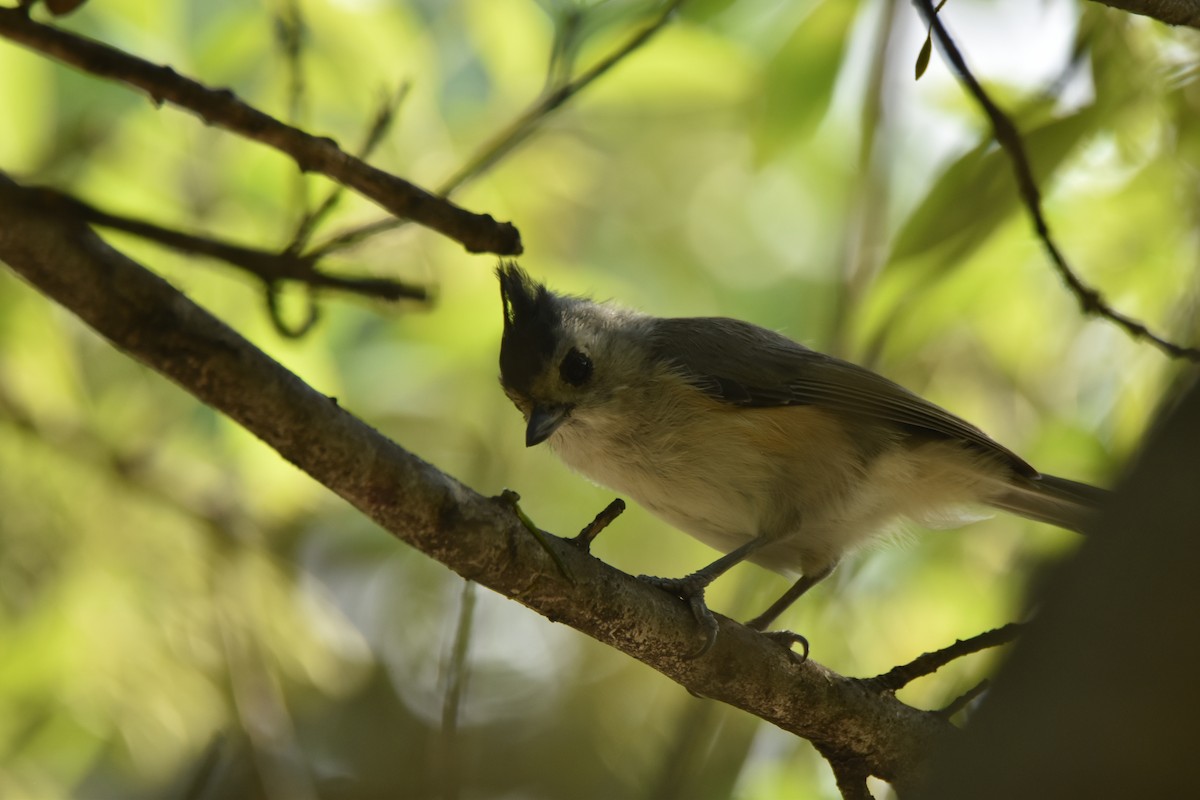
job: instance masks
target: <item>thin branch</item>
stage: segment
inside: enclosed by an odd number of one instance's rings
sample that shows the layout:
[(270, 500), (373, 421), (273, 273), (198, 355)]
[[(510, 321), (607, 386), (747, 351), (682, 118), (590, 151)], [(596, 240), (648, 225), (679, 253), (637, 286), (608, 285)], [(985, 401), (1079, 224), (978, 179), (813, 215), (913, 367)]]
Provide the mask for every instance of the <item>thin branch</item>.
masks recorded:
[(296, 281), (314, 288), (341, 291), (389, 301), (404, 299), (427, 300), (428, 295), (426, 288), (384, 278), (339, 276), (320, 271), (315, 265), (317, 257), (313, 254), (299, 255), (288, 252), (275, 252), (242, 246), (224, 240), (182, 232), (145, 221), (106, 212), (61, 191), (48, 188), (38, 188), (43, 201), (60, 213), (107, 228), (123, 231), (157, 243), (189, 256), (204, 256), (220, 260), (253, 274), (270, 287), (281, 281)]
[(482, 496), (395, 444), (312, 388), (160, 278), (101, 241), (83, 222), (59, 215), (39, 201), (41, 195), (0, 177), (0, 259), (43, 293), (69, 309), (124, 352), (163, 374), (206, 404), (223, 413), (397, 537), (464, 576), (636, 658), (698, 694), (728, 703), (812, 741), (826, 751), (860, 757), (871, 772), (904, 791), (917, 785), (932, 752), (957, 731), (938, 715), (909, 707), (889, 693), (864, 691), (862, 682), (841, 676), (810, 660), (800, 664), (768, 638), (723, 617), (715, 646), (704, 658), (688, 659), (699, 631), (687, 605), (595, 559), (563, 539), (546, 538), (576, 580), (565, 579), (541, 544), (519, 523), (509, 504)]
[[(355, 153), (358, 158), (366, 160), (382, 140), (384, 136), (391, 127), (398, 111), (411, 90), (411, 83), (405, 80), (395, 92), (384, 97), (381, 102), (363, 143)], [(333, 211), (344, 192), (344, 187), (339, 184), (334, 187), (316, 209), (307, 212), (303, 217), (286, 250), (297, 254), (306, 246), (317, 226)], [(326, 254), (313, 251), (306, 255), (311, 258), (318, 258)]]
[(473, 581), (468, 580), (463, 582), (459, 612), (451, 649), (444, 672), (444, 691), (437, 754), (431, 765), (434, 783), (440, 787), (440, 800), (457, 800), (461, 794), (461, 769), (459, 750), (461, 746), (458, 733), (461, 711), (470, 675), (469, 649), (475, 617), (477, 586)]
[(320, 309), (316, 302), (313, 290), (309, 288), (305, 295), (305, 310), (303, 320), (294, 325), (284, 320), (282, 309), (280, 305), (279, 288), (278, 283), (267, 283), (265, 289), (265, 298), (270, 318), (277, 332), (282, 336), (293, 339), (299, 339), (308, 333), (316, 324), (320, 317)]
[(314, 136), (280, 121), (242, 101), (230, 89), (212, 89), (180, 75), (168, 66), (159, 66), (102, 43), (32, 20), (19, 8), (0, 8), (0, 36), (94, 75), (128, 84), (147, 92), (156, 104), (168, 102), (193, 112), (206, 122), (272, 147), (293, 158), (302, 172), (318, 172), (363, 194), (398, 217), (407, 218), (461, 242), (468, 251), (515, 255), (523, 251), (518, 230), (510, 223), (497, 223), (491, 216), (472, 213), (398, 177), (371, 166), (341, 150), (332, 139)]
[[(298, 0), (276, 0), (277, 8), (273, 15), (275, 43), (283, 62), (286, 79), (286, 123), (301, 128), (306, 122), (305, 113), (307, 86), (304, 67), (306, 24)], [(292, 176), (294, 200), (302, 219), (308, 217), (311, 211), (310, 200), (310, 183), (305, 174), (298, 172)], [(279, 321), (275, 320), (277, 328)]]
[[(1086, 63), (1088, 43), (1086, 36), (1076, 36), (1069, 58), (1047, 84), (1022, 101), (1025, 110), (1036, 109), (1053, 103), (1068, 83)], [(913, 304), (906, 302), (894, 303), (874, 330), (868, 343), (862, 347), (859, 357), (864, 365), (869, 366), (878, 361), (885, 346), (905, 314), (913, 311)], [(908, 296), (919, 296), (941, 281), (943, 272), (935, 270), (926, 270), (909, 290)], [(986, 134), (980, 133), (979, 140), (971, 150), (981, 150), (989, 141)], [(1019, 111), (1016, 116), (1022, 116), (1024, 111)], [(936, 8), (942, 8), (944, 0)]]
[[(580, 92), (648, 42), (664, 27), (685, 0), (669, 0), (656, 17), (622, 44), (579, 76), (542, 94), (532, 105), (481, 146), (471, 158), (439, 185), (436, 191), (439, 196), (448, 197), (468, 182), (484, 173), (527, 139), (555, 112)], [(320, 244), (313, 252), (325, 254), (356, 244), (374, 235), (400, 227), (406, 222), (396, 218), (377, 221), (345, 231)]]
[(238, 561), (246, 556), (242, 551), (227, 550), (220, 553), (210, 577), (210, 603), (216, 611), (214, 622), (224, 657), (234, 715), (246, 737), (253, 763), (265, 797), (274, 800), (319, 800), (312, 768), (303, 755), (295, 724), (284, 697), (280, 678), (272, 661), (262, 651), (262, 642), (246, 630), (245, 608), (256, 594), (246, 571), (238, 568)]
[(438, 187), (438, 194), (448, 195), (492, 166), (505, 155), (526, 140), (555, 111), (631, 54), (637, 51), (663, 29), (685, 0), (669, 0), (654, 19), (630, 37), (627, 41), (577, 77), (544, 95), (522, 114), (480, 147), (477, 153)]
[(984, 679), (936, 712), (945, 718), (949, 719), (966, 707), (990, 688), (991, 683), (989, 679)]
[(305, 255), (316, 258), (321, 258), (358, 244), (380, 234), (394, 230), (407, 224), (407, 220), (400, 220), (393, 217), (387, 217), (345, 230), (330, 237), (308, 251)]
[(612, 501), (587, 525), (583, 528), (577, 536), (570, 540), (575, 545), (586, 551), (590, 551), (590, 546), (597, 536), (623, 513), (626, 507), (625, 503), (621, 498), (617, 498)]
[(864, 681), (867, 685), (880, 690), (894, 692), (916, 679), (933, 673), (947, 664), (961, 657), (1013, 641), (1018, 635), (1023, 627), (1023, 623), (1011, 623), (964, 640), (958, 640), (953, 644), (939, 650), (923, 654), (909, 663), (895, 667), (887, 672)]
[(301, 125), (307, 91), (304, 69), (304, 44), (307, 27), (302, 10), (297, 0), (283, 0), (282, 6), (276, 13), (274, 18), (276, 43), (282, 53), (286, 65), (287, 81), (287, 117), (289, 124)]
[(996, 141), (1007, 153), (1012, 164), (1019, 192), (1034, 225), (1035, 231), (1059, 275), (1076, 297), (1084, 313), (1097, 315), (1112, 321), (1134, 338), (1151, 342), (1172, 357), (1200, 361), (1200, 348), (1180, 345), (1167, 340), (1154, 333), (1143, 323), (1114, 309), (1096, 289), (1086, 284), (1069, 265), (1053, 238), (1043, 213), (1040, 194), (1020, 135), (1011, 119), (994, 103), (968, 68), (965, 60), (934, 10), (932, 0), (914, 0), (932, 31), (939, 46), (958, 78), (983, 111), (991, 123)]
[(852, 755), (848, 756), (829, 750), (821, 749), (821, 754), (826, 758), (833, 772), (839, 792), (844, 800), (874, 800), (867, 785), (867, 780), (870, 775), (870, 771), (860, 757)]

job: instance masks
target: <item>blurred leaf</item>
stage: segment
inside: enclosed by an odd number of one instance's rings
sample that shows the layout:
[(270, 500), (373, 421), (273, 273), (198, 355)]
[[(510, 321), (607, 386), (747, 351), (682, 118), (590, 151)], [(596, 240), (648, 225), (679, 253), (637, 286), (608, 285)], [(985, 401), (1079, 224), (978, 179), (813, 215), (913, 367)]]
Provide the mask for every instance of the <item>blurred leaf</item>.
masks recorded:
[[(923, 75), (927, 69), (931, 58), (932, 44), (931, 29), (927, 28), (927, 33), (923, 44), (918, 55), (915, 66), (915, 80), (919, 80)], [(948, 0), (942, 0), (937, 5), (934, 10), (935, 16)]]
[(788, 145), (809, 136), (824, 117), (829, 105), (845, 53), (850, 30), (858, 8), (858, 2), (841, 0), (824, 0), (809, 13), (765, 66), (761, 110), (755, 140), (758, 163), (767, 162)]
[[(458, 726), (443, 729), (444, 671), (462, 580), (389, 536), (229, 421), (114, 350), (20, 280), (0, 268), (0, 385), (14, 400), (0, 427), (0, 799), (64, 797), (263, 797), (253, 737), (263, 712), (244, 715), (233, 686), (282, 700), (271, 715), (301, 743), (283, 766), (325, 798), (435, 797), (457, 781), (460, 797), (729, 797), (837, 797), (825, 764), (806, 743), (731, 709), (696, 703), (640, 664), (488, 592), (480, 593)], [(463, 198), (469, 207), (516, 220), (535, 242), (529, 268), (561, 291), (590, 293), (659, 314), (730, 314), (818, 342), (839, 296), (858, 153), (853, 95), (828, 114), (840, 75), (863, 76), (873, 51), (846, 45), (860, 3), (688, 0), (666, 30), (586, 91), (576, 106)], [(895, 265), (845, 307), (854, 330), (885, 333), (884, 371), (970, 418), (1051, 471), (1084, 479), (1103, 474), (1134, 445), (1177, 369), (1105, 325), (1082, 320), (1031, 237), (1006, 157), (981, 133), (979, 110), (956, 91), (900, 80), (886, 99), (924, 134), (896, 124), (878, 134), (895, 169), (888, 196), (903, 199)], [(1124, 307), (1176, 331), (1194, 330), (1200, 147), (1200, 44), (1164, 27), (1135, 24), (1097, 4), (1082, 4), (1054, 47), (994, 52), (992, 98), (1015, 113), (1046, 194), (1056, 179), (1051, 225), (1075, 264)], [(520, 416), (495, 382), (500, 313), (488, 261), (415, 229), (365, 242), (340, 264), (436, 284), (442, 302), (418, 313), (327, 298), (318, 327), (298, 343), (276, 333), (256, 284), (113, 233), (109, 238), (401, 445), (488, 495), (516, 487), (539, 525), (571, 535), (614, 495), (568, 472), (551, 452), (522, 447)], [(667, 0), (403, 0), (389, 3), (305, 3), (311, 129), (357, 143), (384, 87), (414, 81), (404, 115), (371, 160), (420, 184), (448, 174), (539, 91), (559, 22), (559, 71), (593, 64), (645, 25)], [(13, 121), (0, 137), (4, 168), (129, 213), (280, 247), (294, 228), (286, 203), (295, 163), (173, 110), (156, 111), (141, 94), (20, 49), (0, 47), (0, 105)], [(789, 613), (831, 668), (867, 675), (1012, 617), (1029, 554), (1074, 544), (997, 517), (969, 535), (924, 537), (919, 547), (880, 548), (840, 569), (825, 591)], [(77, 16), (81, 31), (234, 91), (270, 111), (286, 104), (286, 64), (262, 49), (274, 6), (231, 0), (102, 0)], [(596, 542), (596, 556), (632, 573), (685, 574), (713, 556), (705, 546), (635, 505)], [(712, 587), (712, 607), (751, 616), (786, 588), (784, 580), (750, 568)], [(931, 706), (987, 670), (967, 664), (908, 688), (907, 699)], [(339, 227), (374, 220), (379, 209), (351, 192), (330, 221)], [(996, 14), (960, 20), (965, 43), (1002, 35)], [(1034, 27), (1044, 18), (1038, 4), (1010, 4), (1003, 16)], [(300, 316), (302, 293), (284, 295), (285, 320)], [(785, 157), (754, 171), (755, 152)]]
[[(959, 263), (981, 245), (1010, 214), (1022, 207), (1010, 158), (994, 141), (989, 130), (984, 140), (945, 169), (923, 200), (905, 222), (896, 238), (890, 260), (892, 264), (937, 250), (937, 266), (948, 267)], [(1092, 106), (1087, 107), (1023, 133), (1022, 139), (1036, 181), (1043, 194), (1046, 182), (1086, 135), (1092, 133), (1095, 117)]]
[(718, 16), (737, 4), (735, 0), (689, 0), (679, 10), (688, 19), (700, 21), (708, 21)]
[(915, 79), (919, 80), (928, 68), (931, 56), (932, 45), (931, 34), (927, 33), (925, 40), (919, 52), (915, 66)]

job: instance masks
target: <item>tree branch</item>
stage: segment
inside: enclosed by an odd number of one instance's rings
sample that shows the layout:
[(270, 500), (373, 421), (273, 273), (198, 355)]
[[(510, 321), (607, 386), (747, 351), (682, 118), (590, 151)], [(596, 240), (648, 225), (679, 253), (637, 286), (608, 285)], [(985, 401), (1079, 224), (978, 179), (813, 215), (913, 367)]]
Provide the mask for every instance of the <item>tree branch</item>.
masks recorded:
[(439, 192), (448, 194), (490, 167), (528, 138), (548, 116), (627, 57), (642, 47), (667, 25), (684, 0), (669, 0), (654, 18), (622, 44), (577, 77), (546, 92), (524, 112), (480, 147), (473, 157), (439, 186)]
[(930, 0), (914, 0), (955, 74), (989, 119), (996, 141), (1008, 155), (1012, 164), (1019, 192), (1034, 225), (1035, 231), (1057, 272), (1077, 299), (1084, 313), (1098, 315), (1115, 323), (1133, 337), (1151, 342), (1170, 356), (1200, 362), (1200, 348), (1179, 345), (1157, 335), (1140, 321), (1114, 309), (1096, 289), (1086, 284), (1069, 265), (1052, 236), (1042, 210), (1040, 193), (1019, 133), (1014, 123), (991, 99), (971, 72), (956, 45), (944, 27)]
[(1138, 15), (1150, 17), (1171, 25), (1182, 25), (1200, 29), (1200, 2), (1196, 0), (1096, 0), (1104, 5)]
[(1129, 459), (1129, 469), (1077, 554), (1053, 567), (1030, 599), (1038, 614), (1008, 656), (962, 737), (944, 752), (923, 800), (1010, 800), (1014, 798), (1180, 798), (1196, 795), (1195, 723), (1200, 713), (1200, 689), (1194, 667), (1200, 659), (1200, 628), (1195, 621), (1200, 595), (1195, 566), (1200, 560), (1200, 492), (1195, 491), (1200, 465), (1200, 383), (1192, 379), (1166, 395), (1145, 439)]
[[(405, 80), (396, 91), (384, 97), (369, 128), (364, 141), (356, 154), (360, 159), (366, 159), (382, 140), (391, 127), (400, 108), (411, 90), (411, 83)], [(286, 250), (299, 253), (309, 242), (318, 225), (329, 216), (340, 200), (345, 187), (337, 183), (316, 208), (305, 212)], [(313, 251), (306, 254), (308, 258), (319, 259), (323, 254)], [(447, 197), (447, 193), (441, 193), (442, 197)]]
[(318, 172), (364, 195), (397, 216), (411, 219), (462, 243), (468, 251), (513, 255), (523, 252), (518, 230), (510, 223), (498, 223), (489, 215), (475, 214), (398, 177), (371, 166), (340, 149), (332, 139), (312, 135), (280, 121), (240, 100), (229, 89), (212, 89), (179, 74), (167, 66), (159, 66), (102, 43), (30, 19), (22, 8), (0, 8), (0, 36), (94, 75), (128, 84), (147, 92), (156, 104), (168, 102), (193, 112), (206, 122), (272, 147), (293, 158), (302, 172)]
[(822, 754), (831, 766), (839, 792), (844, 800), (875, 800), (867, 787), (867, 778), (871, 775), (860, 757), (847, 756), (825, 749), (821, 749)]
[(1021, 623), (1011, 623), (963, 640), (958, 640), (953, 644), (939, 650), (923, 654), (907, 664), (898, 666), (882, 674), (866, 680), (874, 687), (894, 692), (916, 679), (931, 674), (952, 661), (964, 656), (1013, 641), (1019, 634), (1023, 626)]
[(310, 254), (300, 255), (288, 250), (276, 252), (239, 245), (219, 239), (182, 232), (145, 221), (106, 212), (59, 190), (43, 187), (38, 189), (46, 205), (60, 213), (107, 228), (123, 231), (157, 243), (186, 255), (200, 255), (220, 260), (251, 273), (268, 285), (281, 281), (297, 281), (316, 288), (335, 290), (392, 301), (404, 298), (420, 300), (428, 299), (426, 288), (384, 278), (339, 276), (324, 272), (315, 267), (316, 257)]
[(931, 752), (955, 730), (934, 712), (921, 711), (811, 661), (800, 663), (768, 638), (723, 617), (715, 646), (706, 657), (688, 660), (700, 633), (686, 604), (599, 561), (561, 538), (547, 538), (575, 581), (565, 580), (542, 545), (518, 522), (509, 504), (481, 496), (393, 443), (312, 388), (154, 274), (107, 245), (79, 220), (61, 217), (45, 205), (41, 194), (0, 177), (0, 259), (49, 297), (73, 312), (123, 351), (166, 376), (206, 404), (221, 411), (392, 534), (462, 575), (640, 660), (695, 693), (734, 705), (862, 766), (861, 772), (888, 780), (901, 791), (921, 784)]
[[(531, 136), (550, 116), (583, 90), (642, 47), (664, 28), (685, 0), (669, 0), (657, 15), (620, 45), (574, 79), (549, 87), (527, 108), (507, 125), (479, 147), (471, 158), (437, 187), (437, 194), (448, 197), (465, 184), (487, 171)], [(382, 219), (341, 232), (320, 244), (312, 252), (323, 255), (348, 247), (404, 224), (402, 220)]]
[(948, 720), (968, 706), (985, 693), (990, 687), (992, 682), (988, 679), (984, 679), (954, 699), (936, 712)]

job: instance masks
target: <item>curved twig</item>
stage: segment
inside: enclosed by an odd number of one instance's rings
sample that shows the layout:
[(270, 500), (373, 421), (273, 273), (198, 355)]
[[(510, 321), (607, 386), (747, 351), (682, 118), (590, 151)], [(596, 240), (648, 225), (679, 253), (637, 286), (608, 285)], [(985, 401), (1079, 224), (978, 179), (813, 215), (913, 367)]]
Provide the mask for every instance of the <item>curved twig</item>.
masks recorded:
[(1181, 345), (1170, 341), (1152, 332), (1144, 323), (1113, 308), (1098, 290), (1084, 282), (1071, 267), (1055, 242), (1043, 213), (1040, 193), (1019, 133), (1013, 122), (992, 100), (969, 69), (961, 53), (943, 25), (930, 0), (914, 0), (933, 33), (938, 44), (955, 74), (989, 119), (997, 142), (1009, 156), (1020, 194), (1034, 225), (1035, 231), (1057, 272), (1075, 296), (1084, 312), (1109, 319), (1135, 338), (1151, 342), (1170, 356), (1200, 362), (1200, 348)]

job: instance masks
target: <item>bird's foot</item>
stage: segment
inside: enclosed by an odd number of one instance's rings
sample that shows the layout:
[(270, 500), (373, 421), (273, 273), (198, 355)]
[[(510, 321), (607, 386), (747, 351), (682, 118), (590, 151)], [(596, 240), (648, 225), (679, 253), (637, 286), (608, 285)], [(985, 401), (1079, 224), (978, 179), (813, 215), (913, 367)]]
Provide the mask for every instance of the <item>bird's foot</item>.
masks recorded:
[[(762, 632), (762, 635), (775, 642), (785, 649), (798, 663), (802, 663), (808, 659), (809, 653), (809, 643), (805, 636), (789, 631), (782, 630), (776, 631)], [(797, 652), (791, 648), (797, 644), (801, 645), (801, 651)]]
[(705, 640), (698, 650), (687, 657), (690, 659), (699, 658), (708, 652), (715, 642), (719, 629), (717, 620), (706, 604), (704, 598), (705, 589), (711, 581), (704, 576), (693, 573), (682, 578), (665, 578), (642, 575), (639, 579), (687, 602), (695, 618), (704, 632)]

